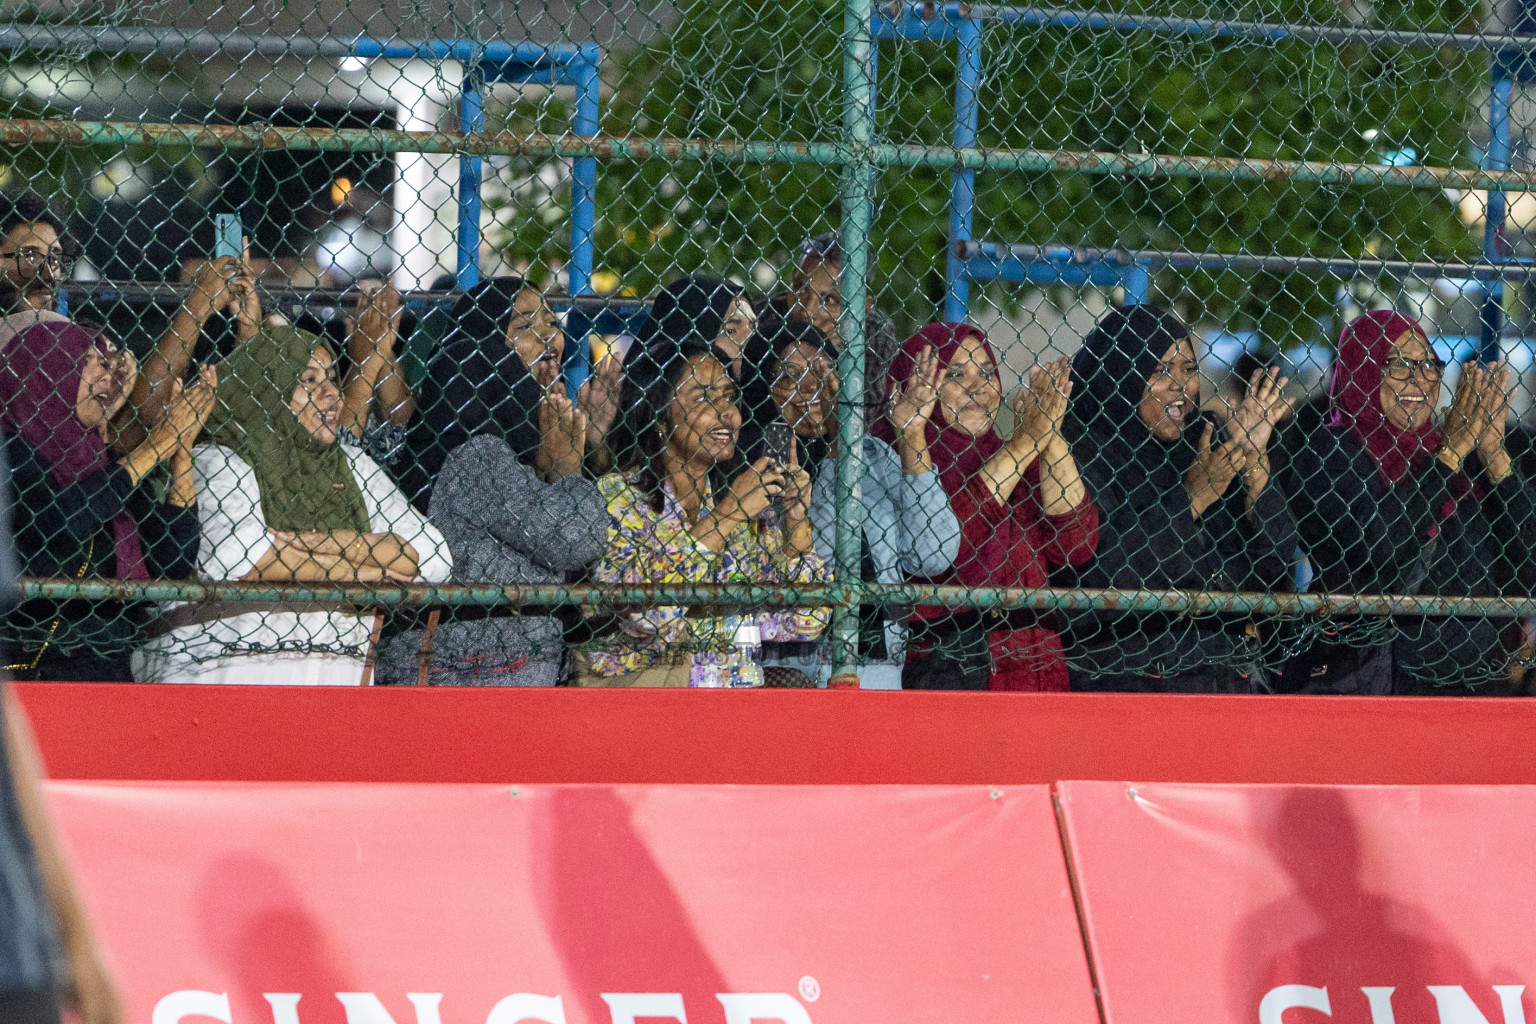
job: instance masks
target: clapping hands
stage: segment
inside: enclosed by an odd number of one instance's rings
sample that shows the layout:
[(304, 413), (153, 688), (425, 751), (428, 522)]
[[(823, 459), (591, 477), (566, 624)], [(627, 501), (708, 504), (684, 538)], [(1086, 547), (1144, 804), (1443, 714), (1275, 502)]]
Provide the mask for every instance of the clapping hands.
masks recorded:
[(1027, 386), (1014, 394), (1013, 408), (1018, 426), (1016, 432), (1033, 439), (1038, 448), (1043, 448), (1054, 439), (1059, 439), (1073, 386), (1070, 359), (1064, 356), (1051, 362), (1035, 366), (1030, 371)]

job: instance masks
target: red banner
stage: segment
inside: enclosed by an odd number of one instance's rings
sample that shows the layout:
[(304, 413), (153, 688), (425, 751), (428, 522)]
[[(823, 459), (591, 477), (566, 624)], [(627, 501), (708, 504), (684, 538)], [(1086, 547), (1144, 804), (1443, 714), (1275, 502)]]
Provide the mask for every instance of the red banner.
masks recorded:
[(1090, 1024), (1098, 1019), (1047, 787), (846, 788), (438, 785), (53, 783), (51, 805), (135, 1024), (627, 1024), (673, 1020), (687, 1024), (847, 1024), (1027, 1020)]
[(1524, 986), (1536, 979), (1536, 789), (1525, 787), (1366, 787), (1210, 786), (1070, 782), (1058, 784), (1058, 795), (1107, 1024), (1181, 1020), (1215, 1024), (1526, 1024), (1532, 1001)]

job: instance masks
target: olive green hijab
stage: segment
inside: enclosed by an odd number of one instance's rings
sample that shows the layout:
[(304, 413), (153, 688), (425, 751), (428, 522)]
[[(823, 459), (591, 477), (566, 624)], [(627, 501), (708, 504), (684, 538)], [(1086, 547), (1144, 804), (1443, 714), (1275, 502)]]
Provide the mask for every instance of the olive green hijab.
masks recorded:
[(315, 348), (331, 348), (317, 336), (289, 326), (265, 327), (220, 363), (215, 407), (207, 428), (214, 442), (232, 449), (253, 467), (260, 490), (263, 514), (269, 529), (294, 532), (339, 530), (370, 531), (368, 514), (344, 451), (338, 443), (321, 444), (302, 426), (288, 405)]

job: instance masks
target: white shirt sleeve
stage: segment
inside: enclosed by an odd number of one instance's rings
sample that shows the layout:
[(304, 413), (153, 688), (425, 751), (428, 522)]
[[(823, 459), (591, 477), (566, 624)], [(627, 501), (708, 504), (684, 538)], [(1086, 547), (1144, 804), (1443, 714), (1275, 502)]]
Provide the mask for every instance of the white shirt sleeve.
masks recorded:
[(366, 505), (372, 531), (380, 533), (393, 533), (404, 539), (418, 553), (417, 581), (440, 584), (449, 580), (452, 568), (452, 557), (447, 543), (441, 532), (414, 508), (382, 468), (360, 449), (347, 446), (345, 450), (350, 462), (353, 474)]
[(200, 578), (211, 580), (238, 580), (251, 570), (270, 546), (257, 479), (250, 465), (227, 447), (209, 444), (194, 448), (194, 481), (201, 528), (198, 568)]

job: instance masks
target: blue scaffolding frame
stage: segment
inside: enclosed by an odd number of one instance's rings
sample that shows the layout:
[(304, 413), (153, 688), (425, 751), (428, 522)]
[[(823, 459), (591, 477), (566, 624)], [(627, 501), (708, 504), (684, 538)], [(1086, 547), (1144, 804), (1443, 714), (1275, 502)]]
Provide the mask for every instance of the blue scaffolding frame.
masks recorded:
[[(1489, 143), (1481, 159), (1484, 170), (1510, 169), (1510, 106), (1514, 83), (1533, 77), (1531, 49), (1536, 46), (1536, 1), (1518, 0), (1516, 21), (1507, 34), (1444, 33), (1122, 14), (1066, 8), (935, 3), (930, 0), (897, 0), (872, 12), (871, 33), (876, 39), (954, 42), (958, 45), (953, 143), (958, 148), (977, 144), (984, 22), (1008, 26), (1269, 40), (1291, 39), (1319, 44), (1431, 45), (1490, 52)], [(1013, 245), (974, 239), (975, 170), (952, 171), (944, 317), (953, 323), (967, 320), (971, 281), (1001, 280), (1018, 283), (1120, 286), (1127, 304), (1147, 303), (1153, 267), (1232, 269), (1278, 261), (1287, 269), (1348, 276), (1376, 266), (1386, 275), (1471, 277), (1486, 281), (1476, 357), (1485, 361), (1499, 358), (1505, 278), (1531, 278), (1529, 262), (1510, 259), (1504, 237), (1507, 207), (1503, 191), (1489, 191), (1481, 264), (1455, 268), (1406, 262), (1141, 251), (1082, 250), (1068, 245)], [(875, 47), (870, 60), (870, 79), (878, 84)]]
[[(0, 25), (0, 50), (96, 50), (115, 53), (256, 56), (304, 59), (413, 59), (459, 62), (463, 68), (459, 112), (462, 131), (484, 132), (484, 87), (499, 82), (571, 86), (576, 93), (571, 132), (580, 138), (599, 133), (601, 45), (593, 44), (547, 45), (529, 42), (434, 39), (421, 40), (327, 37), (293, 38), (272, 35), (104, 26)], [(594, 261), (596, 159), (583, 157), (573, 160), (568, 292), (573, 296), (590, 295)], [(455, 282), (461, 291), (480, 281), (479, 253), (483, 158), (462, 156), (457, 197)], [(584, 327), (571, 333), (575, 343), (567, 353), (567, 378), (573, 390), (586, 378), (590, 351)], [(61, 312), (67, 312), (65, 294), (60, 291)]]

